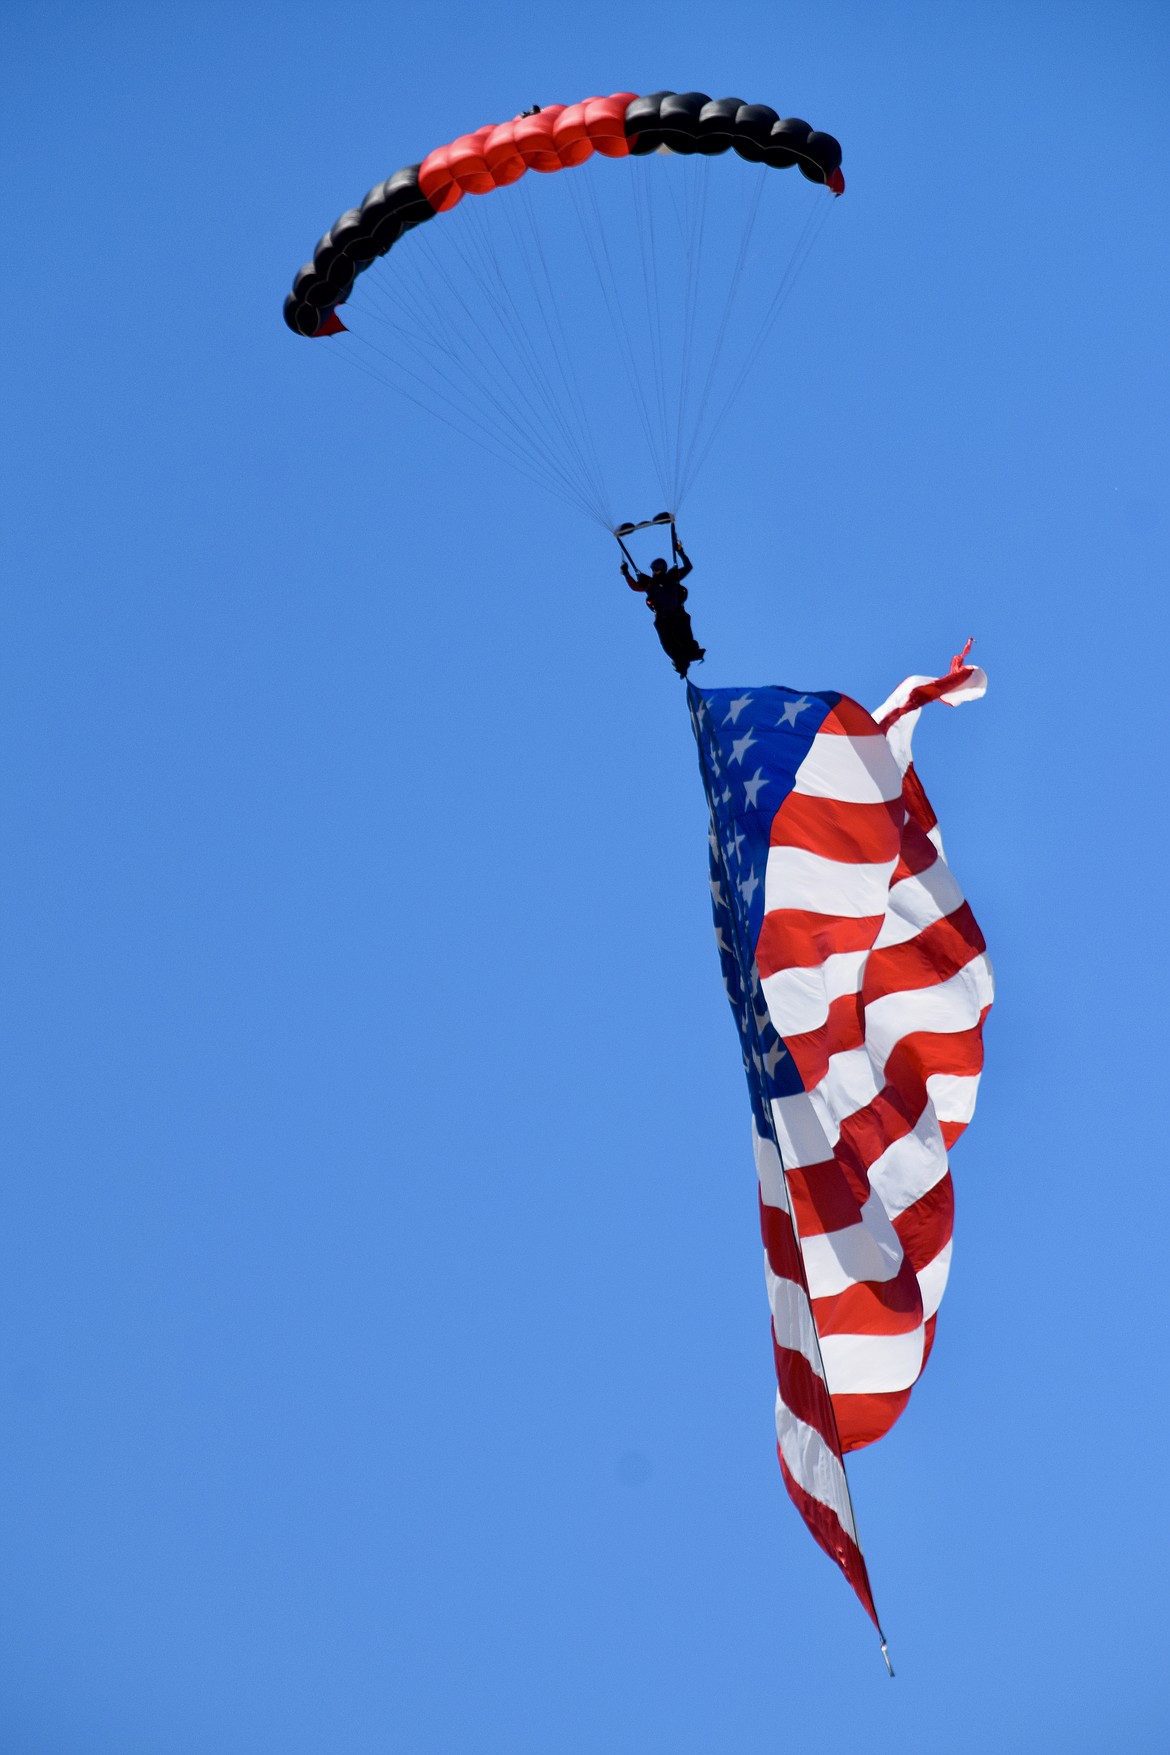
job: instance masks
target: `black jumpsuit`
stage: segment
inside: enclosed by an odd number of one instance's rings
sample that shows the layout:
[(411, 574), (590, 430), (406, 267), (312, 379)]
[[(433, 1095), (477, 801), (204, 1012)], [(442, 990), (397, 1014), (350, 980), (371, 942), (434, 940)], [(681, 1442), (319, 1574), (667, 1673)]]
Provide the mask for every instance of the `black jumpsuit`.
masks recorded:
[(704, 657), (704, 650), (695, 641), (689, 614), (684, 607), (688, 594), (681, 581), (692, 571), (692, 563), (685, 559), (684, 563), (650, 575), (640, 573), (628, 581), (632, 589), (643, 592), (654, 615), (655, 628), (661, 645), (680, 676), (685, 677), (690, 663)]

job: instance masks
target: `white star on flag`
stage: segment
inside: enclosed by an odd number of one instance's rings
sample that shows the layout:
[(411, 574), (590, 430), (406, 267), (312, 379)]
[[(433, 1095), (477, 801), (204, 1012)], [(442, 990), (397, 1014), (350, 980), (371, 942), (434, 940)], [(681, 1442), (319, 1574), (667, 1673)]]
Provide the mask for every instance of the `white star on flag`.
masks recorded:
[(741, 763), (747, 750), (757, 741), (750, 728), (743, 738), (734, 740), (732, 745), (731, 760)]
[(723, 722), (725, 724), (729, 722), (735, 724), (741, 711), (751, 702), (752, 696), (748, 693), (729, 703), (729, 710)]
[(755, 808), (759, 791), (770, 782), (764, 777), (762, 768), (758, 768), (751, 780), (743, 783), (748, 807)]
[(744, 898), (745, 903), (750, 907), (754, 891), (759, 885), (759, 880), (753, 869), (749, 874), (748, 878), (740, 882), (737, 887)]
[(803, 694), (799, 700), (787, 703), (782, 710), (781, 718), (777, 721), (778, 725), (789, 725), (795, 727), (797, 716), (812, 704)]
[(769, 1077), (774, 1077), (776, 1065), (782, 1060), (787, 1058), (787, 1052), (777, 1039), (766, 1051), (764, 1057), (765, 1066)]

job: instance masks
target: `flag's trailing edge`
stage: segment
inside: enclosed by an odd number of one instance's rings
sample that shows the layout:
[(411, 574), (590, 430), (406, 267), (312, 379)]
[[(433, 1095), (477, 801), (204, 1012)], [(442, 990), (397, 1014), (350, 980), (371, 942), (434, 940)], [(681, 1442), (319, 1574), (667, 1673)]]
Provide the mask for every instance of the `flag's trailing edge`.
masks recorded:
[(711, 889), (724, 981), (738, 1026), (749, 1089), (778, 1389), (776, 1409), (778, 1452), (785, 1485), (815, 1539), (841, 1567), (876, 1625), (877, 1618), (851, 1506), (842, 1455), (880, 1438), (901, 1414), (928, 1355), (950, 1262), (953, 1200), (947, 1152), (971, 1117), (982, 1060), (981, 1031), (993, 994), (983, 937), (944, 859), (937, 821), (911, 763), (911, 737), (922, 706), (938, 698), (954, 704), (983, 695), (987, 677), (962, 654), (945, 677), (909, 677), (873, 715), (837, 692), (799, 694), (784, 687), (687, 691), (710, 813)]

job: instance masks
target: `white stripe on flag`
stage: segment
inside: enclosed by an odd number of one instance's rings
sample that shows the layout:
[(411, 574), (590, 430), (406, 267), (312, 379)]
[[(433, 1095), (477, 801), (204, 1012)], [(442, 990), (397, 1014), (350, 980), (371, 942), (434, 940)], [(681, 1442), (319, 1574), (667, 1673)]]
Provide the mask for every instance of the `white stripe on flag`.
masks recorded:
[(887, 916), (875, 941), (875, 950), (906, 942), (923, 930), (956, 911), (965, 899), (946, 862), (940, 858), (920, 873), (901, 879), (890, 887)]
[(775, 1337), (778, 1344), (802, 1355), (819, 1377), (823, 1375), (815, 1327), (806, 1291), (794, 1281), (774, 1273), (765, 1255), (765, 1277)]
[(918, 1378), (922, 1367), (924, 1346), (924, 1329), (919, 1327), (907, 1333), (891, 1335), (831, 1335), (821, 1338), (821, 1351), (830, 1395), (892, 1392), (910, 1388)]
[(810, 1295), (814, 1298), (836, 1295), (861, 1282), (886, 1282), (896, 1278), (904, 1258), (901, 1244), (878, 1196), (874, 1193), (865, 1203), (858, 1223), (832, 1231), (801, 1236), (800, 1243)]
[(924, 1319), (927, 1320), (937, 1312), (948, 1280), (954, 1240), (949, 1240), (943, 1249), (918, 1273), (917, 1277), (922, 1297)]
[(940, 1121), (968, 1124), (974, 1113), (979, 1083), (979, 1075), (959, 1075), (937, 1073), (927, 1076), (926, 1089)]
[(857, 1539), (842, 1462), (817, 1430), (795, 1416), (777, 1393), (776, 1404), (776, 1428), (778, 1444), (785, 1463), (798, 1485), (815, 1500), (831, 1509), (855, 1545)]
[(993, 981), (989, 963), (985, 953), (975, 957), (953, 976), (937, 985), (886, 995), (866, 1006), (866, 1038), (869, 1051), (877, 1067), (883, 1068), (890, 1054), (904, 1036), (915, 1032), (958, 1033), (974, 1028), (993, 997)]
[(780, 910), (800, 910), (828, 916), (881, 919), (885, 912), (890, 879), (898, 861), (892, 860), (874, 864), (843, 863), (795, 846), (779, 846), (770, 848), (765, 871), (765, 912)]
[(806, 796), (824, 798), (845, 803), (893, 802), (901, 797), (902, 775), (883, 735), (852, 737), (822, 733), (816, 736), (796, 775), (793, 791)]
[(780, 1036), (800, 1035), (817, 1028), (825, 1022), (832, 1001), (846, 994), (859, 992), (868, 952), (864, 949), (830, 954), (820, 965), (783, 969), (763, 979), (762, 986), (772, 1024)]
[(928, 1103), (912, 1132), (892, 1143), (869, 1167), (869, 1181), (891, 1219), (895, 1218), (936, 1185), (946, 1173), (948, 1166), (946, 1150), (935, 1114)]
[(762, 1201), (767, 1206), (790, 1212), (790, 1207), (781, 1159), (774, 1143), (759, 1134), (753, 1115), (752, 1126), (753, 1148)]

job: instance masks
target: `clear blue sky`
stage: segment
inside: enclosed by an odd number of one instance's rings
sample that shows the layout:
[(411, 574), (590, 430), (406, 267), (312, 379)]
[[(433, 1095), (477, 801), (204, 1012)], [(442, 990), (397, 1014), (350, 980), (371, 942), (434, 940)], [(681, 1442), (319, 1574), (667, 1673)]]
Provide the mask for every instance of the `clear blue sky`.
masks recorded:
[[(7, 201), (3, 743), (5, 1010), (0, 1722), (4, 1755), (517, 1755), (739, 1751), (1159, 1751), (1170, 1741), (1165, 1675), (1164, 813), (1160, 801), (1167, 528), (1167, 15), (1158, 4), (610, 5), (563, 11), (294, 4), (10, 8), (2, 73)], [(969, 631), (992, 681), (986, 702), (922, 723), (918, 762), (1000, 976), (979, 1116), (956, 1152), (956, 1259), (933, 1358), (900, 1426), (850, 1466), (861, 1531), (899, 1676), (887, 1682), (870, 1625), (785, 1498), (772, 1447), (772, 1379), (745, 1094), (708, 919), (704, 807), (680, 693), (598, 530), (426, 420), (331, 372), (279, 320), (287, 279), (329, 221), (382, 175), (464, 129), (538, 101), (660, 86), (742, 92), (835, 132), (850, 183), (806, 275), (802, 347), (774, 352), (775, 440), (714, 462), (687, 513), (709, 682), (839, 688), (874, 706), (905, 673), (942, 667)]]

